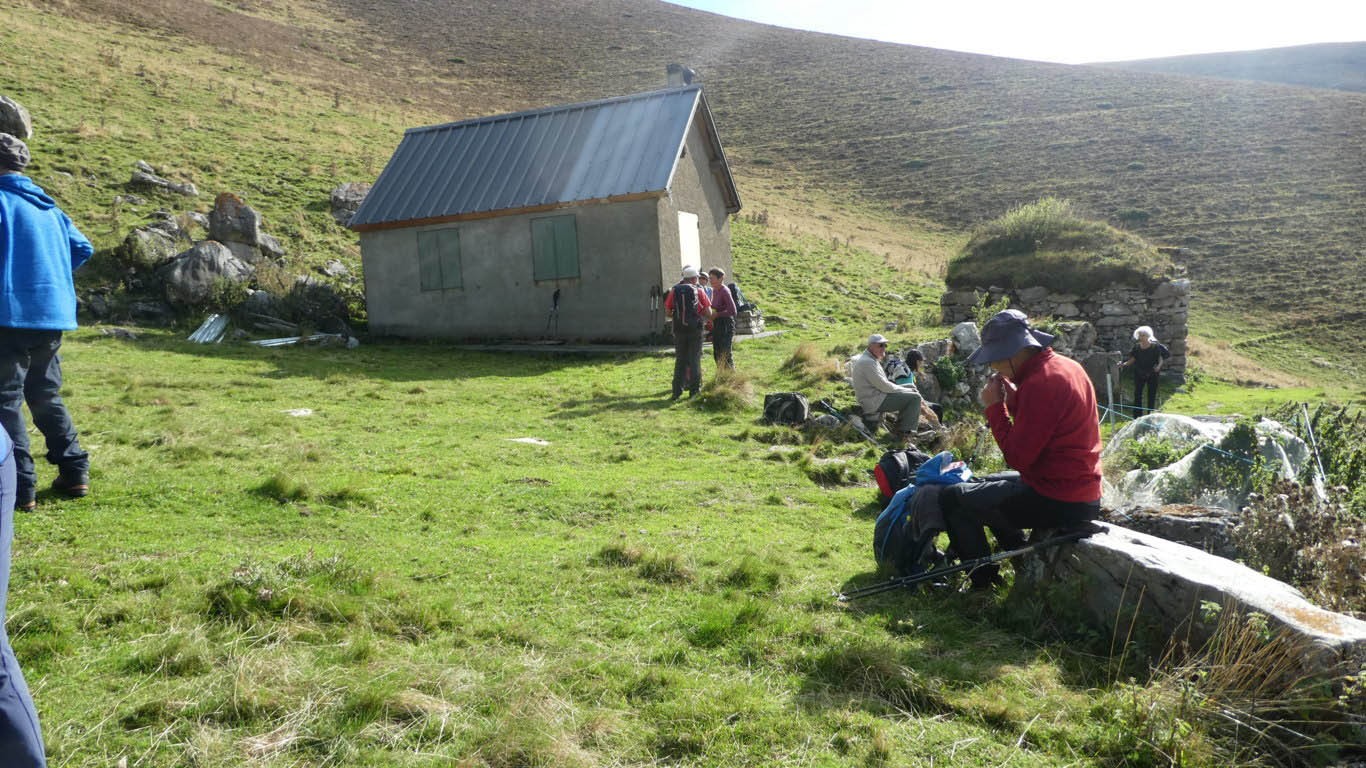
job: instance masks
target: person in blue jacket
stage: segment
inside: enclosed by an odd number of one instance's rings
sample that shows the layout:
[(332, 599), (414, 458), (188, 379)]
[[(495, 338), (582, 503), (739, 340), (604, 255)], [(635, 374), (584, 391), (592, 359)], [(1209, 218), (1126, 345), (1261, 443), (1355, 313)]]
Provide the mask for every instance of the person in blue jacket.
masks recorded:
[(15, 464), (11, 442), (6, 432), (0, 431), (0, 766), (7, 768), (44, 768), (46, 764), (44, 746), (37, 715), (31, 696), (5, 630), (5, 621), (13, 536), (16, 483)]
[(50, 197), (23, 173), (31, 157), (24, 141), (0, 132), (0, 420), (13, 443), (16, 505), (21, 511), (35, 508), (37, 477), (21, 407), (27, 402), (36, 426), (45, 438), (48, 461), (59, 468), (52, 489), (71, 497), (85, 496), (89, 491), (89, 457), (79, 444), (76, 430), (60, 394), (62, 379), (59, 355), (63, 332), (77, 328), (73, 271), (91, 257), (94, 247)]

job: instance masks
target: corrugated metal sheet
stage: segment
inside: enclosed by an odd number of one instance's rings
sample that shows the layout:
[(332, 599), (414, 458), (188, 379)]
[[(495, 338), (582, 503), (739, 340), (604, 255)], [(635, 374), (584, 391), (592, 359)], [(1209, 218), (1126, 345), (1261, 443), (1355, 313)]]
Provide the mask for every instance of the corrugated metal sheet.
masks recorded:
[(688, 86), (586, 103), (575, 104), (408, 130), (389, 162), (349, 225), (357, 230), (405, 222), (437, 220), (473, 214), (547, 206), (666, 190), (695, 111), (701, 102), (700, 86)]

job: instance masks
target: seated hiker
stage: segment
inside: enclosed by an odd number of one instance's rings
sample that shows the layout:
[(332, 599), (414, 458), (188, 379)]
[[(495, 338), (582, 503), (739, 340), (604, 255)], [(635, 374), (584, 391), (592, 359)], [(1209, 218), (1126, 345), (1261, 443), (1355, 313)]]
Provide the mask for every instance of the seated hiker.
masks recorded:
[(914, 385), (894, 384), (887, 376), (881, 362), (887, 351), (888, 340), (880, 334), (871, 334), (864, 352), (854, 357), (851, 373), (851, 381), (865, 422), (879, 419), (883, 413), (897, 413), (898, 439), (909, 444), (915, 440), (922, 415), (929, 413), (927, 420), (937, 420)]
[[(1049, 346), (1055, 337), (1029, 327), (1025, 314), (1010, 309), (994, 315), (983, 328), (982, 346), (967, 359), (970, 364), (988, 364), (994, 371), (981, 393), (986, 419), (1008, 465), (1018, 472), (1018, 476), (948, 486), (939, 495), (952, 548), (961, 559), (969, 560), (990, 554), (984, 526), (991, 528), (1002, 548), (1013, 549), (1025, 543), (1022, 530), (1078, 526), (1099, 516), (1101, 491), (1100, 434), (1096, 398), (1091, 381), (1079, 363), (1055, 353)], [(1000, 580), (996, 565), (986, 565), (971, 572), (973, 589), (989, 588)]]
[[(914, 384), (916, 375), (922, 373), (924, 356), (918, 349), (908, 349), (905, 353), (904, 362), (909, 372), (909, 384)], [(926, 405), (935, 415), (937, 422), (942, 422), (944, 410), (940, 403), (927, 402)], [(896, 378), (895, 383), (908, 383)]]

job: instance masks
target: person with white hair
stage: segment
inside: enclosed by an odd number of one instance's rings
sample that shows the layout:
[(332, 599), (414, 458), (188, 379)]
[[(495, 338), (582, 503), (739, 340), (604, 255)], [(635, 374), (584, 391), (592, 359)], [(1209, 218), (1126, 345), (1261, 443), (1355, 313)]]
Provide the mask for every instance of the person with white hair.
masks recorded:
[(1119, 364), (1121, 368), (1134, 367), (1134, 397), (1132, 408), (1135, 415), (1141, 415), (1142, 411), (1143, 394), (1146, 387), (1147, 397), (1147, 413), (1155, 410), (1159, 374), (1165, 360), (1170, 357), (1170, 351), (1166, 346), (1156, 341), (1152, 328), (1145, 325), (1135, 329), (1133, 336), (1135, 343), (1126, 360)]

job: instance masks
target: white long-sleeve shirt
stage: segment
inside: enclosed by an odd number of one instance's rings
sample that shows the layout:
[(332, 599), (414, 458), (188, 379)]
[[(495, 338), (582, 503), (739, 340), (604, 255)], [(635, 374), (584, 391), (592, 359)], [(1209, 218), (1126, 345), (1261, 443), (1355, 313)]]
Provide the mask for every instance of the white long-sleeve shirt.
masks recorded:
[(881, 406), (888, 394), (897, 393), (920, 394), (914, 386), (899, 385), (888, 379), (880, 361), (867, 350), (852, 359), (851, 374), (852, 385), (863, 413), (872, 414), (880, 412)]

